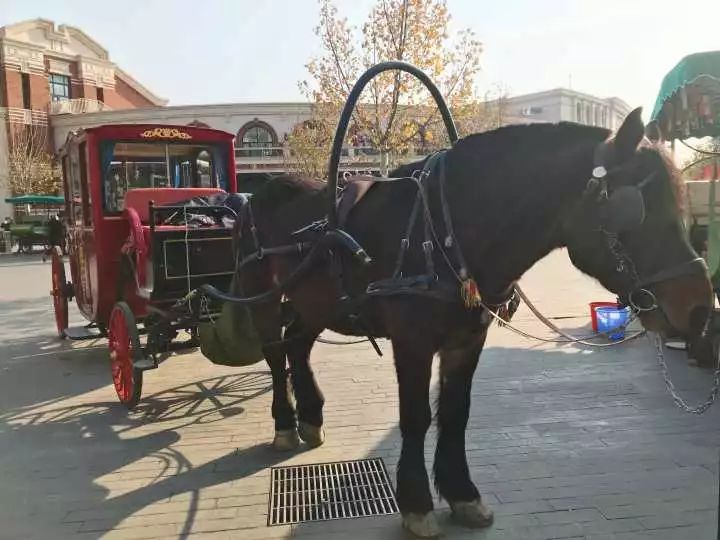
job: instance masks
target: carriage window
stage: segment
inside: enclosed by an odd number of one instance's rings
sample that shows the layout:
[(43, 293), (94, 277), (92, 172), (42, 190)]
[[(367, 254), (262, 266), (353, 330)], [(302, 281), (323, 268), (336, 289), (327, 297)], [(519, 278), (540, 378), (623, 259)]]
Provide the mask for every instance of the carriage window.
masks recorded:
[(79, 151), (77, 146), (73, 146), (70, 152), (70, 181), (71, 203), (71, 212), (70, 221), (76, 225), (81, 226), (83, 222), (82, 215), (82, 190), (80, 176)]
[(228, 186), (226, 169), (227, 151), (224, 146), (175, 143), (106, 142), (101, 145), (101, 165), (103, 171), (104, 209), (110, 213), (117, 213), (123, 210), (124, 197), (127, 190), (137, 188), (219, 187), (224, 189)]
[(92, 225), (91, 204), (90, 186), (88, 186), (87, 177), (86, 158), (87, 142), (82, 142), (79, 147), (79, 172), (81, 191), (83, 223), (87, 226)]

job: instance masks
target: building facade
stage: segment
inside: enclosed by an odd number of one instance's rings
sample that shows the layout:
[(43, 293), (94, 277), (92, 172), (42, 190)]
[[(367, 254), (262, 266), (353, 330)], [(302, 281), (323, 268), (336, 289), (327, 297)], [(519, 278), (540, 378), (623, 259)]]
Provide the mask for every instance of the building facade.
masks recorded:
[(7, 179), (9, 146), (15, 129), (31, 129), (43, 137), (49, 151), (54, 150), (51, 116), (55, 114), (81, 113), (139, 108), (159, 107), (166, 104), (166, 100), (159, 98), (111, 61), (107, 50), (81, 30), (42, 19), (37, 19), (0, 27), (0, 220), (12, 210), (3, 202), (8, 193)]
[(550, 90), (522, 95), (508, 98), (505, 107), (506, 118), (514, 123), (557, 122), (566, 121), (605, 128), (613, 130), (618, 128), (627, 114), (631, 111), (630, 106), (617, 97), (601, 98), (565, 88), (558, 88)]
[[(237, 173), (241, 191), (273, 174), (287, 170), (293, 158), (285, 141), (293, 129), (311, 117), (310, 103), (244, 103), (179, 106), (169, 106), (112, 62), (107, 51), (79, 29), (38, 19), (0, 28), (0, 128), (0, 163), (0, 183), (7, 168), (8, 135), (13, 125), (36, 125), (48, 128), (48, 149), (56, 152), (64, 143), (69, 133), (79, 129), (105, 124), (132, 123), (153, 123), (210, 127), (235, 134)], [(630, 110), (629, 106), (618, 98), (601, 98), (568, 89), (557, 89), (507, 98), (503, 105), (503, 121), (508, 124), (569, 121), (616, 129)], [(359, 142), (343, 151), (341, 171), (373, 171), (379, 169), (379, 153)], [(407, 161), (421, 157), (421, 151), (410, 150), (402, 158)], [(0, 188), (0, 219), (10, 210), (1, 203), (5, 195)]]

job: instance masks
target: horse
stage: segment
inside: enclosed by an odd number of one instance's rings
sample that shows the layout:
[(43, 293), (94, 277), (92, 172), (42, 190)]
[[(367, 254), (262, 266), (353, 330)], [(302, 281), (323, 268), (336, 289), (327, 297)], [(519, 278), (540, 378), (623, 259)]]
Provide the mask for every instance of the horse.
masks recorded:
[[(438, 435), (433, 467), (435, 487), (460, 522), (470, 527), (490, 526), (494, 516), (471, 479), (465, 453), (465, 433), (469, 415), (472, 381), (495, 310), (490, 299), (497, 298), (500, 306), (521, 276), (537, 261), (554, 250), (565, 248), (574, 266), (635, 307), (646, 330), (671, 331), (696, 340), (703, 334), (712, 311), (712, 290), (707, 270), (687, 240), (682, 219), (682, 195), (679, 174), (663, 150), (645, 138), (640, 108), (630, 113), (617, 131), (571, 123), (514, 125), (462, 138), (444, 153), (444, 174), (417, 174), (427, 168), (427, 159), (397, 168), (390, 176), (408, 179), (374, 184), (349, 212), (343, 227), (365, 250), (372, 262), (362, 266), (340, 250), (328, 249), (305, 275), (284, 292), (286, 303), (279, 299), (251, 305), (250, 310), (273, 379), (272, 417), (275, 423), (274, 448), (281, 450), (295, 449), (303, 441), (311, 447), (323, 444), (323, 397), (308, 360), (316, 338), (327, 328), (342, 334), (389, 338), (392, 345), (399, 392), (399, 419), (402, 441), (395, 490), (404, 528), (420, 538), (439, 534), (424, 456), (424, 440), (432, 418), (429, 397), (432, 358), (439, 353)], [(242, 293), (257, 295), (286, 280), (301, 263), (304, 242), (321, 230), (328, 196), (324, 182), (288, 175), (276, 178), (257, 190), (250, 200), (253, 220), (239, 219), (234, 235), (240, 256), (255, 252), (254, 262), (238, 271)], [(387, 294), (367, 295), (370, 286), (392, 276), (421, 276), (430, 267), (435, 274), (426, 294)], [(464, 304), (460, 294), (442, 296), (440, 290), (460, 291), (463, 280), (451, 250), (443, 242), (450, 230), (483, 304)], [(425, 195), (420, 211), (428, 220), (409, 220), (421, 188)], [(267, 247), (298, 244), (296, 253), (273, 254)], [(405, 252), (400, 275), (397, 271), (399, 250)], [(296, 410), (290, 399), (294, 390)]]

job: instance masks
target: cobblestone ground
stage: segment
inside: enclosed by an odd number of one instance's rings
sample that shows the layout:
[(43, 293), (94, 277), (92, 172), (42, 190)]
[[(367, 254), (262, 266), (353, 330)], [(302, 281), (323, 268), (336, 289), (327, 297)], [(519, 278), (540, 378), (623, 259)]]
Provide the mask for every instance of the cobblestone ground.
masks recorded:
[[(329, 539), (402, 538), (398, 516), (266, 527), (270, 465), (382, 456), (394, 476), (401, 440), (396, 426), (397, 396), (389, 344), (381, 343), (385, 356), (378, 359), (367, 345), (336, 347), (319, 344), (314, 351), (314, 365), (326, 396), (327, 444), (319, 449), (282, 455), (271, 451), (270, 380), (264, 363), (243, 369), (219, 368), (195, 352), (176, 355), (146, 375), (143, 403), (130, 415), (118, 405), (112, 387), (104, 341), (67, 343), (55, 339), (49, 300), (49, 263), (3, 255), (0, 259), (0, 538), (127, 538), (308, 538)], [(441, 522), (448, 538), (507, 539), (712, 539), (716, 536), (720, 406), (699, 418), (677, 411), (666, 392), (649, 343), (644, 340), (603, 351), (535, 344), (495, 327), (476, 375), (467, 441), (473, 477), (496, 512), (496, 524), (486, 531), (468, 531), (453, 525), (440, 501)], [(612, 298), (570, 268), (562, 252), (540, 263), (522, 284), (547, 315), (571, 317), (558, 321), (572, 332), (587, 333), (587, 301)], [(679, 389), (692, 400), (704, 399), (710, 385), (710, 373), (687, 366), (682, 355), (674, 352), (669, 361)], [(524, 309), (515, 320), (525, 330), (543, 331)], [(426, 446), (429, 467), (435, 438), (431, 431)]]

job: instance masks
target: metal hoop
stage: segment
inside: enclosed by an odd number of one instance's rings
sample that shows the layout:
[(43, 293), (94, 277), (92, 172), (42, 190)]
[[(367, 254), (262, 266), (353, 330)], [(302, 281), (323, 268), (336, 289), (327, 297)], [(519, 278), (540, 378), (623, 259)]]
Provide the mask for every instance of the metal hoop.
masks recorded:
[[(658, 307), (657, 299), (653, 292), (647, 289), (641, 288), (630, 292), (628, 295), (628, 302), (633, 310), (637, 312), (647, 312), (656, 310), (659, 306)], [(633, 298), (633, 296), (638, 293), (642, 293), (648, 296), (651, 300), (651, 306), (647, 307), (644, 307), (638, 304)]]
[(351, 90), (344, 107), (335, 132), (328, 169), (328, 205), (327, 209), (328, 229), (332, 230), (337, 228), (337, 213), (336, 204), (337, 178), (342, 147), (353, 111), (365, 86), (377, 75), (383, 72), (391, 70), (398, 70), (406, 72), (414, 76), (421, 81), (431, 94), (439, 109), (451, 143), (454, 144), (458, 138), (457, 130), (450, 111), (441, 93), (437, 87), (427, 75), (417, 67), (405, 62), (397, 61), (390, 61), (377, 64), (368, 69), (358, 80)]

